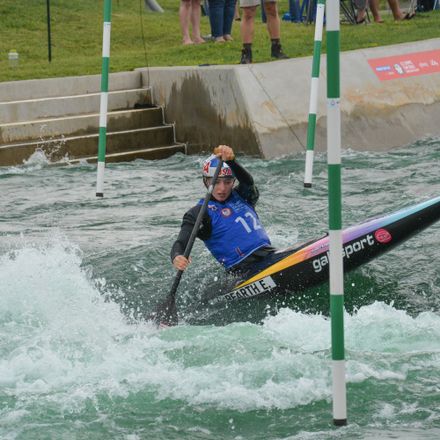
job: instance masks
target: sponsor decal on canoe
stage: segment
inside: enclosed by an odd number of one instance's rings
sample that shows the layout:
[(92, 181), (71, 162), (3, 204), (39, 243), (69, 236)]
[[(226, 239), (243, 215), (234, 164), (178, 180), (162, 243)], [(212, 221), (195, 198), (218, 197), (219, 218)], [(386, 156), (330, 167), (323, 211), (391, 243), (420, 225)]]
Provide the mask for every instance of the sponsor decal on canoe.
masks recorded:
[[(350, 259), (352, 255), (357, 253), (364, 249), (374, 245), (375, 241), (373, 235), (369, 234), (366, 237), (344, 246), (343, 249), (343, 258)], [(329, 250), (325, 254), (313, 260), (312, 263), (314, 270), (317, 273), (321, 272), (323, 268), (329, 264)]]
[(380, 229), (376, 230), (374, 234), (376, 240), (380, 243), (385, 244), (391, 241), (392, 239), (390, 232), (383, 228)]
[(265, 293), (269, 292), (276, 287), (276, 284), (270, 275), (261, 279), (249, 284), (242, 287), (236, 289), (227, 294), (214, 299), (213, 304), (221, 301), (231, 301), (239, 299), (249, 298)]

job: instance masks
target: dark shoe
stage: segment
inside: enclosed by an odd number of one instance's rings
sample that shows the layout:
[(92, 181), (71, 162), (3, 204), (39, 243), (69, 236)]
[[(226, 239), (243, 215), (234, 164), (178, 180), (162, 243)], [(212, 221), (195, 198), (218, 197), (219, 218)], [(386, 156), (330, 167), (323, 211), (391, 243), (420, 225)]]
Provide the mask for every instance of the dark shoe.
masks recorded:
[(251, 64), (252, 62), (252, 51), (248, 49), (242, 49), (242, 54), (240, 62), (240, 64)]
[(279, 44), (272, 44), (271, 49), (271, 56), (272, 58), (281, 59), (287, 59), (289, 58), (282, 50), (281, 44), (277, 43)]
[(359, 11), (357, 16), (356, 17), (356, 24), (361, 24), (366, 22), (367, 14), (367, 13), (366, 9)]
[(416, 15), (414, 11), (409, 11), (404, 15), (403, 19), (408, 20), (412, 19)]

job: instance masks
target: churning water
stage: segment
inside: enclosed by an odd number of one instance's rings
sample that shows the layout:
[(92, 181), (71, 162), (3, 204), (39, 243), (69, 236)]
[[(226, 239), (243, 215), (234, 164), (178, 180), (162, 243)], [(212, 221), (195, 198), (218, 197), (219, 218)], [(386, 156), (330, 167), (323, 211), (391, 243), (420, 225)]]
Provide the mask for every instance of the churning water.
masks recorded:
[[(205, 194), (198, 174), (203, 157), (177, 155), (165, 160), (112, 164), (106, 170), (105, 199), (95, 199), (96, 166), (86, 165), (53, 167), (37, 156), (21, 167), (0, 168), (0, 439), (340, 439), (440, 439), (440, 225), (436, 224), (385, 255), (347, 275), (345, 313), (348, 404), (348, 426), (339, 429), (332, 425), (330, 329), (327, 286), (312, 290), (285, 304), (256, 300), (206, 315), (196, 306), (203, 292), (222, 280), (222, 271), (199, 242), (193, 249), (193, 264), (184, 276), (177, 295), (181, 325), (160, 331), (143, 319), (167, 293), (174, 275), (169, 259), (169, 249), (177, 233), (183, 213)], [(343, 152), (344, 227), (440, 195), (440, 139), (425, 139), (410, 146), (386, 153)], [(304, 155), (268, 161), (243, 157), (241, 161), (252, 173), (260, 189), (259, 214), (277, 248), (319, 236), (327, 230), (326, 162), (323, 154), (316, 159), (313, 189), (305, 191), (302, 186)]]

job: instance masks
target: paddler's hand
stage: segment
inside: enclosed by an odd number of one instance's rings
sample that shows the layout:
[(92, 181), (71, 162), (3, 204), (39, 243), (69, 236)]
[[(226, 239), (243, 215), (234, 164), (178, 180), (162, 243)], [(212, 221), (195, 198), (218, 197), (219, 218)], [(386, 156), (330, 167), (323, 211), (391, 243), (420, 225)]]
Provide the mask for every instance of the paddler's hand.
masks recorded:
[(184, 271), (191, 262), (191, 258), (188, 259), (186, 258), (182, 255), (178, 255), (174, 258), (173, 262), (173, 266), (177, 269), (183, 271)]
[(235, 155), (233, 149), (230, 147), (226, 145), (220, 145), (214, 149), (214, 154), (219, 157), (224, 161), (231, 161), (235, 159)]

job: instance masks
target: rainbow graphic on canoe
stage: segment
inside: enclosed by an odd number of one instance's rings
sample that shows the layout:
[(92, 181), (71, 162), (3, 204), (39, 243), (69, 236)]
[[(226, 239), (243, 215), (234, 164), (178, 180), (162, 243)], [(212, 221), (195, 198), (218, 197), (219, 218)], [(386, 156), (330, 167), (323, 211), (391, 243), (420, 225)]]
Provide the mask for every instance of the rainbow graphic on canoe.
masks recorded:
[[(247, 279), (240, 281), (233, 290), (214, 299), (214, 303), (235, 301), (263, 295), (274, 295), (282, 293), (294, 293), (328, 280), (329, 272), (329, 236), (325, 236), (293, 248), (277, 252), (280, 260)], [(435, 198), (381, 217), (368, 220), (361, 224), (347, 228), (342, 232), (343, 242), (344, 271), (349, 271), (383, 254), (426, 228), (440, 219), (440, 197)]]

